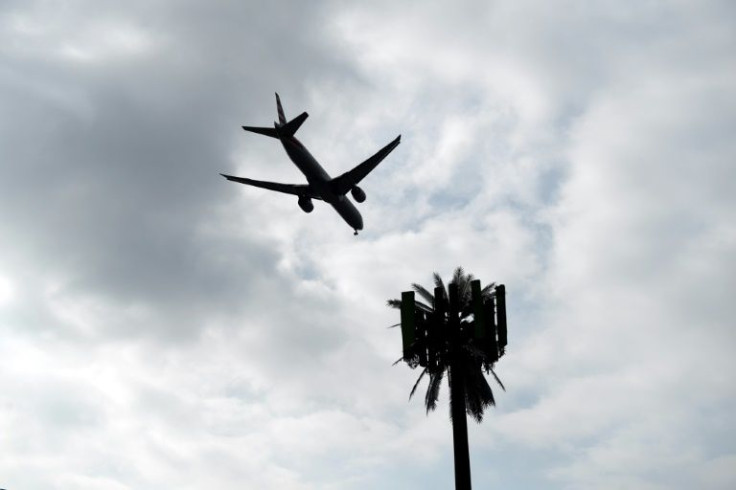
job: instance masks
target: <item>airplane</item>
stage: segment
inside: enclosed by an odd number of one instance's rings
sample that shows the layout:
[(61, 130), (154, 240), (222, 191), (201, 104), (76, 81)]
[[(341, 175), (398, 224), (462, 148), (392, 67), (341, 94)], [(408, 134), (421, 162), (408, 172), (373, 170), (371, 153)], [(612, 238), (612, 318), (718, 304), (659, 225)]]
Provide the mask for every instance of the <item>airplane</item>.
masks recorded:
[(369, 158), (352, 169), (335, 178), (331, 178), (310, 153), (294, 135), (308, 116), (307, 111), (287, 122), (284, 113), (279, 95), (276, 93), (277, 110), (279, 121), (274, 123), (274, 128), (264, 127), (241, 126), (244, 130), (272, 137), (280, 140), (288, 156), (304, 175), (308, 184), (286, 184), (262, 181), (222, 174), (227, 180), (275, 191), (298, 196), (298, 204), (305, 213), (311, 213), (314, 208), (313, 199), (321, 200), (331, 205), (353, 230), (356, 236), (363, 227), (362, 216), (347, 196), (348, 191), (358, 204), (364, 202), (367, 194), (357, 185), (400, 143), (401, 135)]

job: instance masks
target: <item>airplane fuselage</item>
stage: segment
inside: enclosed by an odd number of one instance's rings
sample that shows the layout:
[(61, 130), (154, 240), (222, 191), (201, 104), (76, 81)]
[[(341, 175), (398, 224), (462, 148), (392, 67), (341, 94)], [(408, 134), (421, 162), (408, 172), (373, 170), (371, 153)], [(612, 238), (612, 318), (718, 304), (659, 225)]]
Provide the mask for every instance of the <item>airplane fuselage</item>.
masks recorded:
[(346, 195), (335, 193), (330, 184), (331, 178), (306, 148), (296, 137), (286, 135), (279, 138), (288, 156), (297, 167), (304, 175), (309, 183), (318, 193), (322, 200), (330, 204), (335, 210), (356, 232), (363, 229), (362, 216)]

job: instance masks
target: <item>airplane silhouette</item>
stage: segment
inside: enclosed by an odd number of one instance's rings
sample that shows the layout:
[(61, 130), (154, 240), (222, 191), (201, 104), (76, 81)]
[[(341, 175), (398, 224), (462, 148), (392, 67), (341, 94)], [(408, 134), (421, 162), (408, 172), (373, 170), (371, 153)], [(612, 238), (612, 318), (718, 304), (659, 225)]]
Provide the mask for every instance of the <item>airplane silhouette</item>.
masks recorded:
[(304, 212), (309, 213), (315, 208), (312, 199), (321, 200), (330, 204), (337, 212), (354, 230), (355, 236), (363, 227), (362, 216), (346, 195), (348, 191), (357, 202), (362, 203), (366, 198), (366, 194), (357, 184), (364, 178), (400, 143), (401, 135), (369, 158), (349, 171), (335, 178), (331, 178), (304, 146), (293, 136), (308, 116), (306, 111), (287, 123), (279, 96), (276, 92), (277, 107), (279, 122), (274, 122), (274, 128), (243, 126), (244, 130), (279, 139), (290, 159), (306, 177), (308, 184), (286, 184), (256, 180), (223, 174), (219, 174), (228, 180), (257, 187), (298, 196), (298, 204)]

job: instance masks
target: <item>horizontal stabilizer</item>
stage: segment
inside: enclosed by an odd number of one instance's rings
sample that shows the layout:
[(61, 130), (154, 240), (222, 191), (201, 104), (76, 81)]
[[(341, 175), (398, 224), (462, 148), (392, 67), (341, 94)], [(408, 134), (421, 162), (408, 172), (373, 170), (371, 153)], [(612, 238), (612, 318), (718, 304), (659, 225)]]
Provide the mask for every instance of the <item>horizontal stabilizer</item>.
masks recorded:
[(351, 170), (333, 179), (331, 183), (335, 192), (339, 194), (343, 195), (349, 191), (361, 181), (367, 175), (400, 144), (401, 134), (396, 139), (391, 142), (372, 156)]
[(308, 112), (303, 112), (303, 113), (279, 128), (279, 132), (280, 132), (282, 136), (293, 136), (308, 116)]
[(278, 131), (274, 128), (264, 127), (260, 127), (242, 126), (243, 129), (247, 131), (265, 135), (278, 139), (280, 138)]

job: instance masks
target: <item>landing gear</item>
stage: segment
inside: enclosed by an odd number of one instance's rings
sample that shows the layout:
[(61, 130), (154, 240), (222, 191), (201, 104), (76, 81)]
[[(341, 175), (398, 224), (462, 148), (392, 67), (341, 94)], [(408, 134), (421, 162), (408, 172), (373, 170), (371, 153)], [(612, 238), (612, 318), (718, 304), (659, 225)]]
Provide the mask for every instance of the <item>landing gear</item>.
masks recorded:
[(358, 234), (358, 230), (356, 230), (358, 229), (354, 230), (354, 235), (357, 236)]

